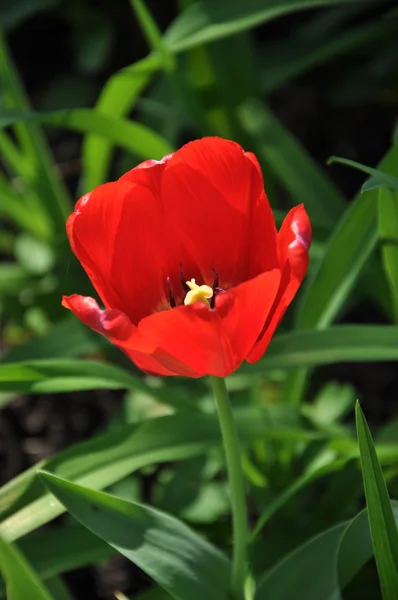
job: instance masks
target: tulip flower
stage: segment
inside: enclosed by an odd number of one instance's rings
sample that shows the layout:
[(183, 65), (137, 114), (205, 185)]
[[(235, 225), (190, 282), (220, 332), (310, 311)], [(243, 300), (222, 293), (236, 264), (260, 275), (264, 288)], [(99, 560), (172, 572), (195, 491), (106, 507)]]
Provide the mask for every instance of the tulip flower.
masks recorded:
[(263, 355), (277, 326), (297, 291), (307, 270), (312, 228), (303, 205), (293, 208), (287, 215), (278, 233), (266, 194), (260, 167), (255, 156), (232, 141), (209, 137), (189, 143), (160, 161), (148, 160), (129, 171), (115, 182), (102, 185), (80, 199), (67, 223), (67, 231), (72, 249), (88, 275), (105, 308), (100, 308), (95, 299), (74, 294), (63, 298), (63, 305), (70, 310), (85, 324), (117, 346), (141, 369), (150, 374), (196, 377), (207, 375), (223, 377), (235, 371), (244, 360), (255, 362)]

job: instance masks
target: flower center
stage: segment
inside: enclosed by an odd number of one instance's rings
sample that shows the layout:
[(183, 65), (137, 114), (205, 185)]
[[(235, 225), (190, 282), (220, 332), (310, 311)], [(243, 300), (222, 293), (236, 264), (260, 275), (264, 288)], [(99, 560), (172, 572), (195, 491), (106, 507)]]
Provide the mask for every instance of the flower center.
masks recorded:
[(190, 281), (186, 281), (186, 285), (188, 286), (190, 291), (188, 291), (184, 300), (184, 305), (190, 305), (198, 301), (202, 302), (209, 308), (211, 307), (209, 301), (213, 296), (214, 291), (210, 286), (206, 285), (197, 286), (195, 279), (191, 279)]

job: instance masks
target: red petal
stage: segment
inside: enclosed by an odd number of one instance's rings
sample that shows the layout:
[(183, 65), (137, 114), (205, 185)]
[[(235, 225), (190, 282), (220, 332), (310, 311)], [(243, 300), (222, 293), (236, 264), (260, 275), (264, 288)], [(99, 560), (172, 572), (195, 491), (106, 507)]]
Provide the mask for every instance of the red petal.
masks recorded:
[(75, 294), (67, 297), (63, 296), (62, 305), (72, 311), (84, 324), (105, 337), (127, 354), (132, 361), (141, 369), (148, 373), (161, 376), (174, 375), (184, 375), (190, 377), (198, 376), (185, 366), (180, 364), (171, 357), (166, 357), (168, 364), (174, 366), (176, 372), (167, 368), (153, 356), (156, 351), (161, 359), (165, 354), (141, 335), (137, 329), (129, 320), (127, 316), (117, 310), (101, 310), (94, 299)]
[(186, 269), (184, 261), (197, 264), (201, 275), (201, 282), (211, 284), (213, 276), (212, 267), (219, 273), (221, 287), (230, 287), (277, 266), (275, 224), (269, 204), (264, 193), (261, 171), (251, 155), (246, 155), (238, 144), (218, 138), (205, 138), (187, 144), (172, 156), (165, 166), (162, 181), (162, 203), (167, 210), (165, 214), (168, 229), (173, 235), (187, 278), (194, 276)]
[[(85, 196), (77, 203), (75, 211), (68, 220), (67, 229), (72, 248), (85, 269), (106, 307), (120, 310), (134, 323), (158, 308), (165, 296), (165, 285), (168, 268), (164, 262), (170, 257), (165, 239), (160, 202), (146, 187), (136, 185), (124, 180), (99, 186), (92, 193)], [(153, 169), (144, 169), (148, 172)]]
[(126, 181), (147, 187), (152, 192), (154, 196), (160, 198), (161, 194), (161, 180), (164, 169), (168, 161), (172, 158), (173, 154), (168, 154), (158, 161), (150, 159), (141, 163), (120, 177), (119, 181)]
[(237, 369), (247, 355), (258, 337), (272, 305), (279, 286), (280, 273), (277, 269), (262, 274), (255, 278), (218, 295), (216, 299), (216, 310), (211, 310), (199, 303), (189, 306), (184, 306), (152, 315), (142, 320), (138, 328), (145, 338), (163, 350), (167, 354), (166, 358), (159, 359), (166, 368), (172, 367), (167, 361), (167, 356), (172, 356), (181, 363), (185, 363), (191, 370), (201, 375), (227, 376)]
[(287, 308), (294, 297), (306, 273), (309, 259), (308, 252), (312, 236), (310, 220), (302, 204), (290, 210), (286, 217), (278, 234), (278, 252), (282, 273), (282, 277), (279, 290), (268, 318), (264, 326), (261, 338), (254, 346), (247, 358), (248, 362), (253, 363), (261, 358), (269, 344), (275, 331)]

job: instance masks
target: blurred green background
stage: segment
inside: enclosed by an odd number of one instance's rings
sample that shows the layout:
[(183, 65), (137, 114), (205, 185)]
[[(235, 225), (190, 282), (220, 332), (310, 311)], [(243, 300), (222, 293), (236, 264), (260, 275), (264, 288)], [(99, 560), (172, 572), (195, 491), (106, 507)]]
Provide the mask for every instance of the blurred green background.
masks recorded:
[[(44, 532), (35, 530), (58, 515), (38, 516), (33, 508), (44, 493), (29, 467), (49, 458), (53, 469), (72, 479), (91, 475), (93, 487), (109, 489), (120, 497), (137, 498), (183, 518), (221, 546), (229, 546), (228, 506), (220, 452), (204, 448), (200, 456), (166, 454), (126, 466), (113, 476), (104, 473), (129, 453), (120, 447), (113, 456), (107, 440), (99, 441), (91, 463), (80, 441), (125, 430), (155, 417), (214, 413), (205, 381), (161, 380), (140, 375), (122, 354), (67, 313), (59, 303), (63, 293), (95, 294), (67, 242), (63, 226), (75, 200), (94, 186), (117, 177), (143, 159), (161, 157), (189, 140), (211, 134), (236, 140), (258, 156), (278, 226), (290, 207), (304, 201), (315, 231), (307, 280), (262, 362), (243, 368), (228, 381), (236, 410), (259, 406), (266, 414), (262, 431), (242, 412), (245, 445), (245, 470), (249, 480), (253, 524), (261, 515), (261, 507), (277, 502), (265, 536), (257, 538), (254, 552), (262, 571), (310, 536), (355, 514), (364, 504), (353, 430), (354, 400), (359, 397), (378, 442), (388, 448), (381, 455), (393, 497), (398, 495), (397, 361), (398, 357), (398, 153), (396, 127), (398, 99), (398, 9), (395, 1), (367, 0), (148, 0), (145, 4), (131, 0), (3, 0), (0, 6), (0, 322), (1, 484), (12, 482), (0, 490), (0, 534), (17, 541), (57, 598), (68, 598), (65, 583), (75, 598), (109, 598), (115, 588), (136, 596), (149, 586), (149, 579), (119, 555), (104, 563), (111, 550), (84, 537), (83, 529), (62, 518)], [(369, 562), (344, 591), (344, 598), (380, 598), (374, 566)], [(390, 182), (347, 165), (326, 163), (333, 154), (394, 176)], [(77, 557), (69, 545), (81, 534), (82, 551)], [(58, 556), (56, 539), (63, 541), (64, 554)], [(70, 465), (71, 456), (79, 456), (79, 468)], [(46, 557), (37, 564), (37, 547)]]

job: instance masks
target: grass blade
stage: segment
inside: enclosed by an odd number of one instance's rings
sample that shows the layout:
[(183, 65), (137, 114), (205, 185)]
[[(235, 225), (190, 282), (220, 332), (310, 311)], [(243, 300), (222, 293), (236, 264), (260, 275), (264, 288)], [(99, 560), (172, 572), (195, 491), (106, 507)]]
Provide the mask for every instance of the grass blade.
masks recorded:
[(270, 345), (263, 359), (253, 364), (244, 363), (238, 373), (258, 373), (272, 370), (287, 369), (297, 367), (313, 367), (331, 363), (352, 362), (394, 361), (398, 359), (398, 326), (381, 326), (343, 325), (321, 330), (298, 331), (276, 336)]
[(332, 156), (328, 161), (328, 164), (337, 163), (353, 167), (371, 176), (371, 178), (364, 183), (362, 187), (362, 191), (366, 191), (382, 187), (395, 191), (398, 191), (398, 178), (385, 173), (380, 170), (369, 167), (352, 160)]
[(355, 409), (358, 440), (369, 522), (376, 563), (383, 596), (383, 600), (398, 600), (398, 532), (387, 488), (377, 456), (371, 434), (365, 418), (358, 402)]
[(180, 52), (196, 46), (241, 32), (287, 14), (297, 11), (347, 3), (355, 0), (268, 0), (265, 4), (264, 0), (247, 0), (243, 3), (239, 0), (199, 0), (180, 14), (166, 33), (166, 40), (171, 49), (175, 52)]
[(382, 247), (382, 255), (384, 270), (390, 287), (393, 307), (394, 307), (395, 319), (398, 319), (398, 193), (385, 188), (380, 188), (378, 195), (378, 222), (379, 236)]
[[(153, 54), (123, 69), (112, 76), (107, 82), (102, 90), (95, 106), (95, 111), (103, 115), (117, 118), (126, 116), (133, 108), (141, 92), (146, 86), (155, 73), (161, 68), (160, 55)], [(84, 185), (86, 189), (92, 189), (106, 181), (113, 145), (112, 140), (105, 137), (101, 137), (93, 133), (89, 133), (85, 138), (83, 143), (82, 156), (85, 178)]]
[(294, 203), (304, 203), (308, 211), (310, 218), (322, 223), (334, 223), (344, 211), (345, 201), (326, 174), (315, 163), (307, 153), (264, 104), (256, 100), (249, 100), (241, 107), (239, 116), (243, 127), (255, 140), (259, 140), (257, 152), (259, 157), (271, 170), (290, 194)]
[(155, 132), (141, 124), (130, 120), (112, 117), (90, 109), (81, 108), (79, 109), (63, 110), (52, 113), (13, 113), (4, 115), (0, 120), (0, 126), (21, 121), (37, 120), (47, 125), (57, 127), (64, 127), (82, 133), (94, 133), (106, 138), (126, 150), (131, 152), (144, 159), (153, 158), (158, 159), (173, 151), (168, 142)]
[[(24, 150), (24, 155), (31, 161), (33, 177), (30, 182), (33, 186), (41, 200), (43, 206), (52, 220), (56, 231), (63, 231), (65, 222), (70, 210), (70, 203), (66, 189), (56, 173), (52, 159), (46, 141), (36, 123), (20, 123), (16, 129), (17, 134)], [(30, 108), (29, 103), (9, 54), (3, 34), (0, 29), (0, 80), (5, 98), (5, 105), (9, 108), (27, 112)]]

